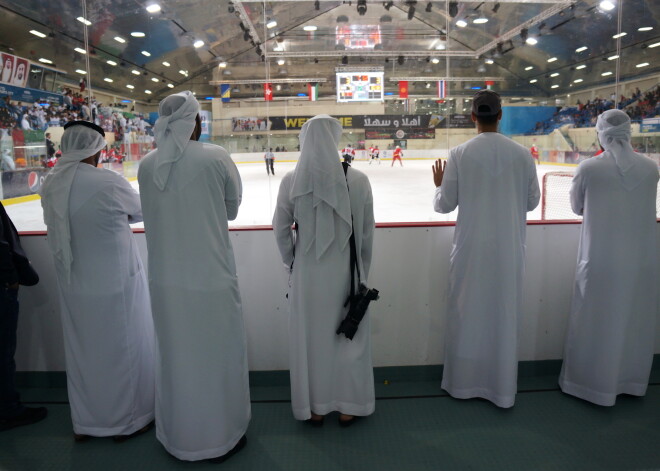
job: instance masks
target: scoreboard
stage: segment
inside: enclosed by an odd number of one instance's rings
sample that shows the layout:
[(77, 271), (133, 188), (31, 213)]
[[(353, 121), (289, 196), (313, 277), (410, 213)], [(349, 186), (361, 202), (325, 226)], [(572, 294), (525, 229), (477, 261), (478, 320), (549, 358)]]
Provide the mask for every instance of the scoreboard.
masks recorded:
[(337, 102), (345, 102), (382, 101), (384, 100), (383, 72), (337, 72), (336, 76), (337, 84)]

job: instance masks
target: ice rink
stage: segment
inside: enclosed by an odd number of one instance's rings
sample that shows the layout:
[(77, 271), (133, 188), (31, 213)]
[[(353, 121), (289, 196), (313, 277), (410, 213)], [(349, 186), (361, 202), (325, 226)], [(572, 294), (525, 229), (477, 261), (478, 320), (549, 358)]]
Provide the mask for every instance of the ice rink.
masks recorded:
[[(433, 183), (431, 170), (432, 160), (404, 160), (402, 167), (397, 163), (391, 168), (391, 161), (387, 160), (369, 165), (367, 161), (355, 161), (352, 166), (368, 174), (373, 189), (375, 218), (378, 223), (407, 222), (455, 221), (458, 211), (446, 215), (433, 212), (432, 201), (435, 188)], [(239, 163), (238, 167), (243, 183), (243, 200), (236, 220), (230, 222), (230, 227), (262, 225), (270, 225), (280, 183), (282, 176), (295, 167), (295, 162), (275, 162), (275, 176), (267, 176), (264, 163), (259, 163)], [(40, 199), (22, 203), (6, 205), (6, 209), (19, 231), (42, 231), (46, 229), (43, 220)], [(541, 165), (536, 167), (540, 185), (546, 172), (574, 172), (575, 166)], [(555, 205), (563, 206), (562, 213), (571, 214), (568, 205), (568, 187), (571, 179), (567, 177), (564, 187), (555, 190), (566, 197), (555, 200)], [(528, 214), (528, 220), (541, 220), (541, 203), (537, 208)], [(137, 180), (131, 184), (139, 191)], [(141, 228), (143, 224), (134, 224), (133, 228)]]

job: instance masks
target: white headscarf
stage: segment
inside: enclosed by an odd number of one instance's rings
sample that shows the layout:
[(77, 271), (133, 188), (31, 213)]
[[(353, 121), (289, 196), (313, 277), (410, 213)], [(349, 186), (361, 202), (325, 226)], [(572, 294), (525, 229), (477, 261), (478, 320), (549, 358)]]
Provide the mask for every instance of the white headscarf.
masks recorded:
[(69, 282), (71, 265), (73, 261), (69, 220), (69, 197), (72, 184), (80, 161), (87, 159), (106, 147), (106, 141), (100, 133), (88, 127), (81, 125), (74, 125), (66, 130), (62, 136), (61, 145), (62, 155), (45, 180), (40, 192), (45, 224), (48, 229), (48, 241), (55, 259), (61, 263), (65, 271), (66, 282)]
[(313, 214), (311, 220), (297, 221), (302, 225), (306, 226), (306, 230), (314, 231), (315, 236), (304, 249), (306, 254), (316, 243), (316, 257), (318, 261), (336, 238), (343, 251), (350, 239), (352, 225), (350, 203), (346, 180), (337, 150), (342, 131), (341, 123), (328, 115), (319, 115), (305, 122), (300, 135), (301, 154), (295, 169), (290, 195), (297, 209), (297, 214)]
[(636, 164), (639, 158), (638, 154), (635, 153), (630, 143), (631, 135), (631, 122), (629, 117), (624, 111), (613, 109), (604, 112), (598, 117), (596, 129), (600, 143), (604, 150), (608, 154), (614, 159), (625, 188), (630, 191), (635, 188), (645, 176), (643, 170)]
[(159, 117), (154, 126), (154, 135), (157, 146), (156, 155), (156, 163), (154, 175), (154, 184), (162, 191), (166, 186), (172, 165), (182, 157), (184, 149), (190, 140), (196, 123), (195, 119), (199, 111), (200, 105), (190, 90), (167, 96), (159, 105)]

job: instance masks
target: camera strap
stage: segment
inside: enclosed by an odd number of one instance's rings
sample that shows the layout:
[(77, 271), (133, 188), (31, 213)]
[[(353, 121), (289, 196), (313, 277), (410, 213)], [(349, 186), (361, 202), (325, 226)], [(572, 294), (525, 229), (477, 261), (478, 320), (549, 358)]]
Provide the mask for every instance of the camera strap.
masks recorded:
[[(355, 272), (357, 272), (358, 280), (359, 285), (361, 282), (361, 278), (358, 261), (357, 260), (357, 254), (352, 211), (351, 212), (351, 225), (350, 248), (350, 260), (349, 262), (351, 277), (350, 295), (345, 304), (346, 306), (355, 295)], [(342, 164), (348, 188), (347, 173), (347, 169), (351, 166), (346, 162), (342, 162)]]

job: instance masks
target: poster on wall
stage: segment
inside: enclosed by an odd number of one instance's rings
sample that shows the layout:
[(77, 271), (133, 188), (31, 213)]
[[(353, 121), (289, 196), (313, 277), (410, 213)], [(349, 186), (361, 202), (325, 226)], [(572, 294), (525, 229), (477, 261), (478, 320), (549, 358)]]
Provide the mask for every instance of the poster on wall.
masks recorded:
[(210, 133), (211, 135), (210, 129), (212, 117), (212, 112), (205, 110), (200, 110), (199, 112), (201, 120), (201, 133), (200, 140), (208, 141), (210, 138)]
[(0, 55), (1, 65), (0, 82), (19, 87), (26, 87), (27, 81), (29, 64), (27, 60), (7, 53), (3, 53)]

